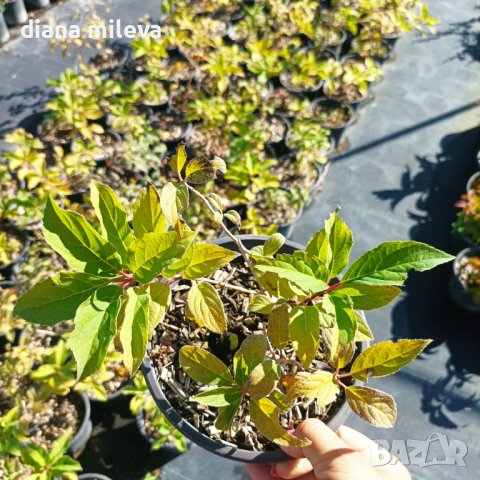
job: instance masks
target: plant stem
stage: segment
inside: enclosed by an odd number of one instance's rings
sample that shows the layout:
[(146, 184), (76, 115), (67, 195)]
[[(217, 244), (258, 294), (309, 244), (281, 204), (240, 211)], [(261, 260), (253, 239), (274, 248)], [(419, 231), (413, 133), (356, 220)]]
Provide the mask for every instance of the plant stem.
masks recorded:
[[(251, 259), (248, 250), (244, 246), (240, 239), (235, 236), (225, 225), (223, 221), (219, 223), (222, 229), (225, 233), (236, 245), (239, 251), (242, 255), (247, 265), (251, 271), (255, 278), (256, 277)], [(193, 193), (203, 201), (211, 213), (215, 215), (216, 212), (210, 204), (206, 196), (201, 193), (193, 187), (186, 182), (185, 183), (187, 189)], [(263, 292), (263, 288), (259, 285), (260, 288)]]
[(209, 283), (216, 285), (227, 288), (228, 289), (238, 291), (243, 293), (252, 294), (256, 294), (257, 292), (238, 286), (218, 281), (208, 278), (202, 278), (197, 280)]
[(301, 302), (300, 301), (299, 305), (306, 305), (311, 302), (318, 299), (322, 298), (325, 294), (327, 294), (343, 285), (343, 282), (339, 282), (330, 286), (325, 290), (311, 295)]

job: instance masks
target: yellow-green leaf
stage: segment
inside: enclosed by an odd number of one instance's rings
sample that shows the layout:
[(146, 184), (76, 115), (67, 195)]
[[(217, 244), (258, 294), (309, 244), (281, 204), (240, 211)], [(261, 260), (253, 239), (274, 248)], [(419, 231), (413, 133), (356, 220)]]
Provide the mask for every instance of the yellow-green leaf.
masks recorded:
[(226, 406), (219, 409), (217, 419), (215, 423), (215, 427), (220, 430), (226, 431), (230, 429), (233, 420), (239, 408), (241, 403), (242, 397), (240, 396), (236, 402)]
[(144, 289), (136, 288), (129, 288), (126, 292), (126, 298), (121, 312), (122, 316), (120, 335), (120, 339), (123, 349), (123, 361), (131, 377), (136, 373), (145, 356), (148, 339), (149, 316), (148, 314), (149, 296)]
[(268, 396), (274, 389), (280, 377), (281, 373), (280, 365), (273, 360), (269, 359), (264, 361), (255, 367), (250, 374), (247, 383), (247, 391), (253, 399), (259, 399)]
[(120, 306), (120, 297), (124, 291), (117, 286), (110, 285), (97, 289), (93, 295), (85, 300), (78, 308), (75, 320), (75, 328), (70, 337), (70, 343), (77, 365), (77, 380), (83, 379), (97, 371), (103, 362), (109, 346), (116, 333), (116, 319)]
[(194, 380), (202, 384), (211, 385), (229, 386), (233, 383), (233, 379), (227, 366), (215, 356), (209, 352), (201, 348), (193, 346), (185, 346), (181, 348), (179, 358), (180, 363), (185, 372)]
[(361, 310), (369, 310), (379, 308), (385, 306), (398, 296), (402, 291), (397, 287), (386, 285), (370, 285), (358, 282), (348, 282), (333, 291), (330, 295), (334, 296), (338, 294), (345, 295), (351, 298), (354, 308)]
[(120, 257), (111, 243), (99, 235), (85, 219), (85, 218), (76, 212), (66, 211), (59, 208), (49, 195), (46, 203), (43, 221), (43, 230), (44, 236), (49, 245), (64, 258), (73, 270), (103, 276), (114, 276), (122, 266)]
[(226, 173), (226, 166), (224, 161), (218, 157), (212, 160), (210, 160), (204, 157), (196, 157), (187, 164), (186, 171), (186, 181), (193, 184), (202, 184), (217, 178), (217, 170), (222, 173)]
[(281, 349), (285, 348), (287, 346), (289, 339), (289, 310), (287, 304), (280, 304), (272, 310), (269, 316), (267, 332), (270, 340), (274, 347)]
[(187, 298), (189, 311), (196, 323), (200, 326), (204, 326), (209, 330), (216, 333), (224, 333), (227, 329), (227, 319), (225, 313), (223, 304), (216, 289), (210, 284), (203, 282), (197, 285), (193, 285), (190, 289)]
[(240, 385), (244, 385), (248, 379), (248, 377), (255, 367), (264, 360), (267, 349), (267, 343), (265, 337), (262, 335), (250, 335), (242, 343), (240, 347), (235, 354), (233, 359), (235, 381)]
[(266, 314), (270, 314), (273, 309), (276, 305), (276, 300), (267, 295), (261, 294), (255, 294), (251, 299), (249, 305), (249, 311), (259, 313)]
[(178, 174), (176, 175), (180, 175), (183, 168), (186, 162), (187, 158), (185, 146), (186, 145), (182, 144), (177, 146), (176, 154), (170, 159), (169, 164), (172, 169)]
[(162, 321), (169, 307), (171, 299), (171, 289), (167, 284), (160, 282), (149, 285), (146, 290), (150, 297), (148, 308), (148, 320), (149, 338), (150, 338), (154, 330), (160, 321)]
[(96, 215), (100, 221), (102, 230), (102, 235), (110, 241), (116, 248), (122, 259), (125, 259), (127, 246), (134, 240), (133, 235), (128, 224), (127, 214), (117, 197), (111, 188), (99, 182), (92, 181), (90, 189), (91, 191), (91, 201), (94, 207)]
[(217, 245), (203, 244), (194, 244), (192, 255), (189, 265), (185, 269), (183, 273), (184, 278), (189, 279), (196, 279), (202, 277), (206, 277), (227, 264), (237, 257), (238, 253), (232, 251)]
[(160, 195), (160, 203), (162, 211), (166, 221), (170, 226), (174, 226), (177, 224), (179, 217), (178, 218), (177, 199), (177, 190), (173, 183), (168, 182), (163, 188)]
[(355, 342), (362, 342), (374, 340), (374, 337), (364, 315), (356, 311), (356, 318), (357, 328), (354, 339)]
[(156, 232), (165, 233), (166, 229), (165, 221), (160, 204), (160, 198), (158, 193), (154, 186), (150, 184), (141, 192), (134, 204), (133, 225), (135, 236), (138, 238), (142, 237), (145, 233), (152, 233)]
[(352, 410), (364, 420), (374, 426), (384, 428), (391, 428), (394, 426), (397, 414), (396, 404), (394, 398), (386, 393), (379, 390), (368, 387), (360, 386), (349, 386), (346, 390), (346, 398)]
[(338, 384), (334, 382), (333, 374), (330, 372), (320, 370), (312, 373), (304, 372), (296, 374), (293, 383), (287, 392), (287, 396), (286, 401), (291, 404), (299, 397), (306, 397), (310, 399), (317, 399), (317, 402), (321, 407), (329, 404), (336, 400), (340, 390)]
[(306, 307), (297, 307), (293, 308), (290, 314), (289, 327), (289, 334), (293, 348), (304, 367), (308, 367), (317, 354), (318, 347), (320, 328), (321, 323), (319, 310), (313, 306)]
[(263, 254), (266, 256), (271, 256), (278, 252), (285, 242), (285, 238), (282, 234), (278, 233), (273, 233), (268, 239), (265, 243), (263, 247)]
[(128, 248), (127, 257), (127, 262), (129, 267), (139, 281), (143, 283), (147, 283), (151, 281), (169, 267), (180, 261), (185, 254), (195, 237), (195, 233), (187, 231), (181, 239), (176, 232), (160, 233), (162, 232), (146, 233), (140, 238), (136, 238)]
[(391, 341), (380, 342), (370, 347), (359, 355), (354, 362), (351, 368), (351, 374), (356, 378), (365, 381), (370, 374), (373, 377), (381, 377), (390, 375), (396, 372), (409, 363), (418, 356), (432, 340), (414, 339), (408, 339), (406, 340), (400, 340), (395, 343)]
[(263, 435), (271, 441), (281, 446), (305, 446), (310, 444), (310, 441), (306, 440), (302, 440), (290, 434), (279, 425), (279, 411), (275, 404), (270, 400), (266, 398), (263, 398), (258, 400), (252, 400), (250, 403), (250, 415), (254, 424)]
[(238, 386), (225, 386), (208, 390), (197, 395), (192, 398), (192, 400), (205, 405), (216, 407), (224, 407), (229, 405), (236, 404), (238, 400), (242, 398), (242, 388)]

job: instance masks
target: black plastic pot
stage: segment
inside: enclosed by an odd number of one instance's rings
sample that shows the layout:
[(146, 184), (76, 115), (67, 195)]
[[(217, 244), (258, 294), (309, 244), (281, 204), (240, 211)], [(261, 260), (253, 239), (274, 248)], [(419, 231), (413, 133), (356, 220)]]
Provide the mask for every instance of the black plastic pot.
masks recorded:
[(31, 9), (37, 9), (44, 8), (50, 5), (50, 0), (23, 0), (25, 1), (25, 5)]
[(10, 38), (10, 33), (4, 16), (2, 11), (2, 13), (0, 13), (0, 45), (1, 45), (7, 42)]
[(78, 480), (111, 480), (110, 477), (105, 476), (105, 475), (93, 473), (85, 473), (87, 474), (82, 474), (78, 476)]
[(91, 413), (91, 407), (89, 399), (87, 395), (83, 393), (75, 393), (81, 401), (83, 406), (84, 412), (84, 416), (82, 421), (75, 435), (71, 441), (69, 447), (69, 452), (77, 452), (83, 449), (89, 439), (91, 435), (92, 429), (92, 422), (90, 417)]
[(5, 334), (4, 333), (0, 333), (0, 355), (6, 352), (6, 346), (8, 342)]
[[(167, 97), (165, 101), (157, 104), (150, 104), (142, 102), (137, 104), (138, 106), (153, 110), (154, 112), (166, 110), (169, 108), (170, 104), (170, 97), (167, 93)], [(147, 76), (144, 75), (137, 78), (134, 83), (139, 86), (149, 81)]]
[[(148, 353), (142, 364), (142, 371), (146, 380), (149, 390), (157, 405), (167, 418), (183, 435), (194, 443), (210, 452), (228, 459), (248, 463), (259, 463), (272, 464), (292, 459), (280, 449), (262, 452), (239, 449), (215, 440), (202, 433), (184, 419), (173, 407), (165, 395), (160, 384), (152, 361)], [(334, 432), (346, 421), (352, 410), (344, 400), (333, 415), (326, 423)], [(258, 245), (263, 245), (267, 237), (251, 235), (243, 235), (239, 237), (248, 250)], [(280, 253), (291, 253), (305, 248), (301, 245), (287, 240), (280, 250)], [(237, 252), (236, 244), (228, 238), (223, 237), (211, 242)], [(363, 342), (359, 347), (360, 351), (364, 350), (368, 344)]]
[(354, 38), (352, 42), (352, 48), (354, 52), (362, 58), (372, 57), (378, 64), (380, 64), (393, 61), (395, 57), (392, 46), (388, 43), (384, 41), (381, 43), (387, 48), (387, 52), (385, 56), (373, 55), (362, 55), (357, 51), (357, 46), (359, 42), (358, 38)]
[(89, 397), (90, 402), (92, 410), (92, 417), (95, 413), (114, 412), (119, 413), (123, 417), (130, 417), (130, 412), (129, 405), (131, 397), (123, 393), (125, 386), (129, 384), (130, 380), (122, 385), (118, 391), (113, 394), (107, 396), (107, 401), (102, 401)]
[(342, 49), (348, 38), (348, 32), (342, 29), (341, 31), (342, 33), (341, 39), (337, 42), (332, 44), (325, 45), (325, 47), (322, 47), (322, 51), (326, 48), (331, 52), (338, 58), (341, 54), (342, 53)]
[(476, 313), (480, 312), (480, 305), (474, 302), (471, 294), (467, 290), (460, 279), (460, 260), (466, 257), (480, 256), (480, 247), (475, 247), (462, 250), (456, 257), (453, 264), (453, 274), (449, 283), (449, 292), (456, 304), (465, 310), (472, 313)]
[(397, 42), (402, 36), (402, 34), (400, 33), (399, 34), (385, 35), (383, 36), (383, 40), (389, 45), (392, 50), (395, 46)]
[[(182, 134), (178, 138), (166, 140), (163, 141), (169, 149), (175, 146), (180, 142), (186, 142), (191, 134), (193, 127), (192, 122), (184, 122), (183, 116), (172, 114), (164, 114), (167, 116), (175, 117), (176, 123), (183, 125), (182, 126)], [(156, 128), (160, 128), (155, 126), (155, 117), (159, 118), (164, 115), (161, 111), (149, 116), (149, 123)]]
[(357, 121), (358, 117), (351, 106), (343, 104), (337, 101), (326, 98), (321, 98), (313, 101), (310, 105), (309, 111), (313, 114), (316, 106), (320, 105), (333, 106), (337, 106), (340, 108), (347, 108), (350, 113), (350, 119), (342, 125), (332, 126), (322, 125), (323, 128), (329, 129), (337, 144), (339, 143), (344, 133), (346, 128), (352, 125)]
[(28, 15), (25, 7), (24, 0), (13, 0), (6, 4), (4, 14), (5, 19), (8, 26), (14, 26), (26, 23), (28, 19)]
[(30, 244), (30, 238), (27, 233), (10, 224), (0, 224), (0, 230), (14, 236), (22, 243), (23, 247), (15, 259), (8, 264), (4, 265), (0, 265), (0, 275), (4, 278), (6, 282), (13, 281), (16, 273), (18, 269), (19, 265), (25, 261), (27, 257)]

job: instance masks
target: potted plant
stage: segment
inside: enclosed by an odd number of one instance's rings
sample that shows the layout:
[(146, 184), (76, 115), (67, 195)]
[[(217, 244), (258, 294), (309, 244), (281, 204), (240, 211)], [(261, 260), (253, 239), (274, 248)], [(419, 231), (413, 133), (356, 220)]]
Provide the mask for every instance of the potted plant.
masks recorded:
[(82, 470), (81, 464), (67, 454), (68, 448), (71, 438), (71, 432), (68, 431), (55, 441), (50, 449), (43, 446), (29, 443), (24, 431), (20, 434), (18, 431), (21, 424), (18, 418), (18, 409), (13, 408), (3, 419), (2, 430), (2, 444), (0, 462), (1, 471), (6, 474), (12, 479), (31, 478), (31, 479), (54, 480), (60, 478), (67, 480), (78, 480), (77, 472)]
[(480, 247), (463, 249), (457, 256), (454, 262), (453, 269), (453, 275), (449, 285), (450, 293), (457, 304), (466, 310), (472, 312), (480, 312)]
[(15, 302), (18, 297), (18, 289), (14, 288), (0, 288), (0, 317), (2, 320), (0, 324), (0, 354), (4, 353), (8, 344), (13, 345), (18, 337), (19, 333), (23, 329), (25, 325), (23, 320), (17, 316), (12, 314)]
[(454, 232), (461, 235), (466, 242), (472, 246), (478, 246), (480, 243), (480, 189), (473, 188), (463, 195), (459, 202), (455, 204), (462, 209), (457, 213), (457, 217), (452, 226)]
[(296, 195), (285, 187), (279, 188), (271, 188), (260, 191), (253, 202), (249, 202), (246, 209), (245, 218), (241, 223), (241, 230), (247, 234), (262, 235), (268, 235), (277, 232), (288, 238), (292, 235), (295, 227), (295, 223), (301, 218), (303, 211), (303, 204), (301, 196)]
[(30, 244), (30, 240), (27, 234), (10, 224), (5, 224), (0, 224), (0, 274), (4, 279), (11, 280), (16, 272), (20, 263), (25, 260), (28, 250)]
[(187, 443), (186, 439), (179, 431), (174, 428), (158, 408), (149, 392), (143, 375), (139, 373), (134, 378), (132, 384), (125, 388), (124, 394), (130, 397), (130, 413), (135, 416), (138, 429), (140, 433), (150, 446), (152, 451), (161, 450), (169, 450), (175, 453), (184, 453), (187, 449)]
[(295, 151), (302, 160), (323, 164), (327, 162), (328, 155), (331, 154), (335, 147), (333, 139), (330, 135), (330, 131), (323, 128), (321, 124), (312, 119), (304, 118), (296, 118), (293, 122), (289, 131), (286, 137), (286, 143), (289, 148)]
[(339, 63), (335, 60), (334, 56), (327, 51), (322, 52), (320, 55), (313, 50), (305, 49), (301, 49), (292, 55), (286, 70), (280, 74), (280, 81), (283, 87), (290, 91), (297, 93), (315, 92), (320, 89), (325, 81), (330, 82), (341, 74), (341, 68)]
[(26, 7), (27, 6), (31, 8), (36, 9), (44, 8), (50, 5), (50, 0), (25, 0)]
[(3, 415), (18, 404), (22, 406), (19, 419), (31, 443), (50, 450), (55, 441), (71, 429), (72, 437), (69, 442), (69, 449), (73, 452), (81, 450), (88, 440), (92, 427), (90, 419), (90, 405), (87, 396), (70, 391), (76, 379), (72, 376), (72, 362), (68, 360), (69, 356), (65, 342), (61, 341), (53, 348), (15, 346), (1, 357), (0, 382), (2, 389), (0, 400), (0, 415)]
[[(280, 450), (263, 451), (276, 445), (306, 445), (304, 441), (293, 436), (286, 431), (304, 418), (292, 412), (292, 405), (305, 405), (302, 410), (327, 419), (338, 407), (344, 413), (345, 398), (354, 411), (376, 426), (391, 427), (396, 417), (395, 401), (387, 394), (354, 382), (392, 374), (411, 361), (427, 346), (430, 340), (406, 340), (379, 343), (359, 353), (357, 343), (371, 338), (370, 330), (357, 310), (379, 308), (396, 297), (410, 270), (426, 270), (451, 260), (451, 256), (419, 242), (386, 242), (362, 255), (338, 278), (348, 263), (353, 238), (349, 229), (335, 212), (309, 242), (304, 252), (294, 245), (277, 254), (284, 244), (284, 237), (278, 234), (246, 243), (220, 224), (227, 238), (222, 245), (197, 243), (181, 217), (190, 195), (199, 197), (211, 214), (224, 215), (214, 198), (205, 196), (194, 186), (215, 179), (217, 171), (225, 172), (225, 163), (219, 159), (187, 158), (184, 148), (179, 148), (170, 164), (179, 177), (179, 183), (167, 183), (159, 194), (151, 185), (142, 192), (134, 207), (132, 221), (110, 188), (98, 183), (92, 184), (91, 198), (102, 226), (102, 235), (79, 215), (59, 208), (50, 198), (44, 213), (44, 236), (65, 259), (72, 270), (57, 275), (31, 289), (18, 300), (14, 312), (29, 322), (54, 324), (73, 317), (76, 325), (70, 339), (80, 381), (98, 369), (116, 335), (122, 345), (124, 363), (132, 376), (141, 365), (151, 339), (143, 372), (157, 405), (182, 433), (219, 454), (248, 461), (274, 462), (287, 457)], [(199, 412), (201, 433), (191, 425), (188, 410)], [(204, 407), (221, 409), (207, 423)], [(228, 210), (224, 216), (238, 223), (241, 219)], [(168, 399), (161, 393), (159, 381), (175, 390), (165, 389)], [(239, 424), (249, 428), (237, 437)], [(182, 419), (169, 402), (187, 418)], [(227, 446), (219, 439), (235, 444)]]
[(367, 100), (369, 91), (369, 85), (378, 81), (382, 78), (382, 74), (381, 69), (377, 66), (372, 58), (361, 59), (353, 58), (347, 58), (342, 62), (343, 70), (343, 74), (329, 84), (325, 84), (324, 93), (328, 98), (342, 102), (347, 102), (355, 108), (360, 104)]
[(302, 112), (307, 110), (310, 102), (305, 98), (297, 96), (284, 88), (276, 88), (266, 98), (262, 107), (269, 113), (289, 117), (293, 117)]
[(350, 105), (332, 100), (321, 98), (313, 101), (310, 105), (308, 111), (305, 115), (317, 122), (325, 129), (330, 130), (335, 139), (336, 143), (338, 144), (346, 128), (355, 123), (357, 116)]

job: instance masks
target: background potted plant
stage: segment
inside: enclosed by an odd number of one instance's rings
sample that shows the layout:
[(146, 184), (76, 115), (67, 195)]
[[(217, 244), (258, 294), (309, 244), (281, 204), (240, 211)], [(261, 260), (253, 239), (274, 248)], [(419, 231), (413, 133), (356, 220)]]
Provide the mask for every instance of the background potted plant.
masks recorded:
[(449, 285), (450, 293), (457, 304), (466, 310), (474, 313), (480, 311), (480, 248), (468, 248), (461, 251), (457, 256), (453, 265), (453, 275)]

